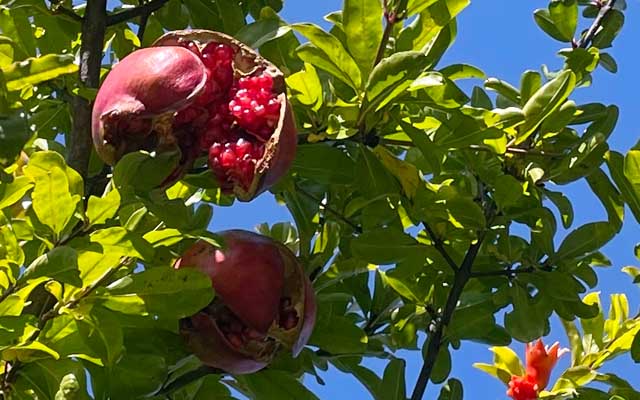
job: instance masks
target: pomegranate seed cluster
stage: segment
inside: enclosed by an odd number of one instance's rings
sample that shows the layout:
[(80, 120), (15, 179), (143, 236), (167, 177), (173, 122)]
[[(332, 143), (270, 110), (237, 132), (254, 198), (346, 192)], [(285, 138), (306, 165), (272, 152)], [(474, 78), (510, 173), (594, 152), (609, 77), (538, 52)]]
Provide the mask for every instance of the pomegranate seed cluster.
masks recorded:
[(208, 154), (208, 164), (223, 191), (229, 193), (236, 184), (248, 191), (254, 179), (256, 165), (265, 153), (265, 144), (274, 132), (279, 119), (281, 106), (273, 89), (273, 77), (260, 71), (252, 76), (243, 77), (236, 80), (234, 74), (234, 49), (227, 44), (211, 42), (201, 49), (192, 41), (184, 41), (180, 44), (200, 57), (207, 69), (206, 87), (192, 105), (178, 112), (174, 120), (174, 128), (185, 131), (190, 135), (198, 136), (198, 151)]
[(163, 188), (170, 186), (188, 174), (204, 167), (208, 175), (225, 194), (232, 194), (240, 201), (250, 201), (273, 186), (289, 169), (295, 157), (297, 142), (296, 124), (291, 106), (286, 97), (283, 73), (274, 65), (262, 57), (253, 49), (223, 33), (204, 30), (168, 31), (155, 41), (152, 46), (136, 50), (119, 61), (105, 79), (96, 95), (91, 116), (92, 139), (98, 156), (106, 163), (113, 166), (127, 154), (140, 151), (157, 154), (169, 152), (181, 154), (174, 168), (156, 187)]

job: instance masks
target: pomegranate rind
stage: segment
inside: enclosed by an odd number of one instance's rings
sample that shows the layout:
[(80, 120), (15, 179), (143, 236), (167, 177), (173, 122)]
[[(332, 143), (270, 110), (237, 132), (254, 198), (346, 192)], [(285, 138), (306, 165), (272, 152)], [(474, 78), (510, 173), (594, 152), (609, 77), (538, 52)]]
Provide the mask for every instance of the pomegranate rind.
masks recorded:
[(177, 46), (186, 41), (194, 41), (204, 45), (211, 42), (221, 43), (231, 46), (235, 52), (233, 63), (237, 79), (245, 76), (249, 76), (257, 72), (265, 73), (271, 76), (273, 80), (273, 89), (280, 104), (280, 113), (278, 122), (271, 137), (266, 141), (264, 154), (256, 164), (254, 179), (249, 187), (245, 188), (237, 184), (233, 186), (233, 194), (241, 201), (249, 201), (270, 188), (288, 171), (295, 157), (297, 142), (297, 131), (291, 105), (286, 97), (286, 85), (283, 73), (274, 65), (243, 43), (230, 36), (217, 32), (205, 30), (184, 30), (168, 32), (154, 42), (153, 46)]
[(233, 374), (248, 374), (256, 372), (268, 365), (268, 361), (258, 360), (248, 356), (237, 350), (229, 343), (218, 327), (214, 319), (204, 312), (200, 312), (189, 319), (189, 324), (181, 324), (180, 332), (187, 345), (191, 350), (204, 364), (215, 368), (219, 368)]
[[(206, 69), (202, 61), (193, 53), (185, 48), (175, 47), (153, 47), (140, 49), (130, 54), (115, 65), (104, 81), (96, 97), (92, 113), (92, 137), (97, 152), (101, 159), (108, 164), (113, 165), (126, 153), (143, 149), (161, 151), (175, 148), (175, 139), (166, 125), (173, 113), (186, 107), (201, 93), (206, 83)], [(120, 124), (140, 123), (149, 121), (149, 129), (135, 133), (117, 130)], [(155, 135), (150, 134), (153, 129)]]
[[(312, 285), (297, 258), (286, 246), (265, 236), (242, 230), (231, 230), (218, 233), (225, 245), (223, 249), (219, 249), (204, 241), (199, 241), (189, 248), (175, 264), (175, 268), (194, 267), (209, 275), (218, 300), (249, 328), (265, 334), (265, 341), (248, 341), (242, 346), (233, 346), (224, 335), (212, 314), (216, 313), (214, 305), (189, 318), (190, 323), (183, 324), (183, 335), (192, 351), (204, 362), (233, 373), (245, 373), (252, 368), (231, 365), (239, 357), (244, 357), (265, 365), (269, 363), (280, 346), (289, 349), (295, 357), (300, 353), (312, 334), (316, 318), (316, 300)], [(279, 326), (282, 298), (290, 299), (291, 306), (298, 317), (297, 324), (288, 329)], [(224, 361), (215, 361), (222, 357)]]

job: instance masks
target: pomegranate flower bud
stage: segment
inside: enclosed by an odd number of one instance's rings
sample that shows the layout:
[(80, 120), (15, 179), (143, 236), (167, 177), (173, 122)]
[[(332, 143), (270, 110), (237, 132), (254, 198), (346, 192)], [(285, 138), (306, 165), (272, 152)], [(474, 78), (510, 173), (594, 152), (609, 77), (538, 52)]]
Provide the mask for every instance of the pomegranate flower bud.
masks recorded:
[(526, 344), (526, 374), (530, 381), (534, 382), (537, 386), (537, 390), (540, 391), (547, 387), (550, 376), (552, 370), (556, 364), (559, 357), (570, 350), (566, 349), (560, 349), (558, 341), (556, 342), (550, 347), (545, 347), (541, 339), (540, 339), (534, 344)]
[(529, 376), (512, 376), (509, 383), (509, 387), (507, 391), (508, 396), (515, 400), (535, 400), (539, 397), (537, 396), (538, 390), (536, 382), (531, 381)]

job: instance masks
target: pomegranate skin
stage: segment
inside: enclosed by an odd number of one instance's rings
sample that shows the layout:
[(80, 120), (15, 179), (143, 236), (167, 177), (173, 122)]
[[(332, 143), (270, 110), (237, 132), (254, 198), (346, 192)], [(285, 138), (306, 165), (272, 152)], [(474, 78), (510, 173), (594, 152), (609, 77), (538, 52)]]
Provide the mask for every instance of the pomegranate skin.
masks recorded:
[[(298, 355), (306, 344), (313, 330), (316, 316), (315, 296), (311, 283), (294, 255), (287, 247), (264, 236), (241, 230), (232, 230), (219, 233), (225, 244), (224, 249), (218, 249), (203, 241), (196, 242), (175, 264), (175, 268), (196, 267), (211, 277), (216, 299), (206, 308), (181, 323), (181, 332), (191, 350), (203, 363), (235, 374), (252, 373), (267, 365), (281, 347), (289, 349), (294, 356)], [(237, 318), (243, 327), (229, 328), (239, 323), (230, 322)]]
[(235, 185), (232, 191), (240, 201), (249, 201), (270, 188), (288, 171), (295, 157), (297, 145), (297, 131), (291, 105), (286, 96), (286, 85), (282, 71), (245, 44), (230, 36), (214, 31), (194, 29), (168, 32), (159, 38), (153, 45), (158, 46), (176, 46), (185, 41), (197, 41), (202, 43), (217, 42), (229, 45), (237, 52), (233, 62), (237, 73), (241, 75), (250, 74), (257, 69), (261, 68), (272, 77), (275, 91), (280, 93), (277, 98), (281, 105), (278, 122), (273, 133), (266, 143), (265, 153), (256, 166), (256, 173), (254, 181), (248, 189), (243, 188), (239, 185)]
[[(226, 194), (234, 194), (239, 201), (249, 201), (270, 188), (288, 171), (295, 157), (297, 142), (297, 132), (291, 106), (286, 95), (286, 85), (281, 71), (249, 47), (225, 34), (204, 30), (185, 30), (165, 33), (151, 47), (134, 51), (115, 65), (98, 92), (92, 114), (92, 136), (97, 153), (104, 162), (112, 166), (127, 153), (142, 150), (152, 152), (181, 151), (180, 163), (159, 186), (166, 187), (181, 179), (195, 165), (197, 170), (203, 166), (202, 157), (209, 157), (210, 176)], [(268, 75), (273, 103), (278, 105), (258, 134), (242, 123), (241, 119), (227, 119), (220, 111), (228, 108), (243, 78), (258, 78), (263, 75)], [(253, 140), (254, 150), (248, 160), (241, 154), (220, 159), (211, 155), (213, 136), (218, 147), (246, 139)], [(229, 60), (225, 67), (214, 63), (208, 45), (225, 46)], [(256, 111), (255, 118), (264, 111)], [(221, 84), (223, 78), (227, 84)]]
[[(157, 120), (164, 115), (170, 117), (173, 113), (189, 104), (203, 90), (206, 80), (204, 63), (193, 53), (182, 47), (152, 47), (135, 51), (116, 64), (105, 80), (97, 94), (92, 113), (92, 136), (97, 153), (106, 163), (112, 165), (126, 153), (143, 149), (149, 150), (169, 148), (176, 144), (167, 128), (157, 130), (157, 135), (150, 135), (153, 125), (159, 125)], [(131, 129), (130, 125), (139, 125), (140, 129)]]

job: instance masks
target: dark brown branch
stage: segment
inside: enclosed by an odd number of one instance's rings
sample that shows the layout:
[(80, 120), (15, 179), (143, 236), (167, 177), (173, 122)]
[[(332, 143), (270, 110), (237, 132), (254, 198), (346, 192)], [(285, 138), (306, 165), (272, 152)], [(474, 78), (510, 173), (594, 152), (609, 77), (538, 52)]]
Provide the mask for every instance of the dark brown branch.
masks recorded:
[(58, 14), (70, 17), (73, 20), (77, 22), (83, 22), (84, 18), (72, 10), (64, 7), (62, 1), (51, 1), (51, 12), (54, 14)]
[[(141, 43), (143, 42), (144, 36), (146, 29), (149, 17), (150, 17), (151, 12), (141, 15), (140, 18), (139, 27), (137, 35), (140, 42)], [(142, 6), (145, 4), (143, 0), (139, 0), (139, 5)]]
[(603, 22), (606, 16), (613, 8), (615, 6), (616, 0), (609, 0), (602, 5), (598, 14), (594, 20), (592, 24), (584, 36), (580, 40), (577, 44), (577, 47), (582, 48), (587, 48), (591, 43), (593, 39), (597, 33)]
[(474, 244), (470, 246), (461, 264), (456, 273), (453, 285), (449, 294), (447, 300), (441, 319), (436, 322), (435, 331), (429, 335), (424, 362), (410, 400), (421, 400), (425, 392), (443, 342), (444, 331), (451, 321), (451, 319), (465, 287), (471, 276), (471, 272), (474, 262), (482, 244), (485, 234), (483, 233)]
[(322, 203), (322, 200), (318, 198), (312, 194), (308, 192), (297, 184), (295, 186), (297, 191), (304, 196), (313, 201), (317, 203), (324, 211), (328, 212), (336, 217), (343, 222), (351, 227), (354, 231), (358, 233), (362, 233), (362, 228), (358, 225), (351, 221), (339, 212), (327, 205)]
[(437, 251), (440, 253), (454, 273), (458, 272), (459, 268), (456, 262), (454, 261), (445, 248), (443, 241), (439, 238), (437, 236), (426, 222), (422, 223), (432, 242)]
[[(82, 26), (82, 41), (80, 53), (80, 60), (79, 77), (81, 84), (89, 88), (98, 88), (100, 83), (100, 70), (102, 58), (102, 52), (106, 27), (106, 6), (107, 0), (92, 0), (87, 2), (86, 11)], [(89, 159), (92, 149), (91, 128), (91, 103), (86, 99), (80, 96), (74, 96), (71, 102), (73, 113), (73, 126), (69, 136), (67, 145), (68, 151), (68, 164), (87, 179)]]
[(161, 8), (161, 7), (170, 0), (153, 0), (137, 7), (128, 9), (112, 14), (107, 17), (107, 26), (117, 25), (117, 24), (128, 21), (132, 19), (146, 15), (148, 15)]

